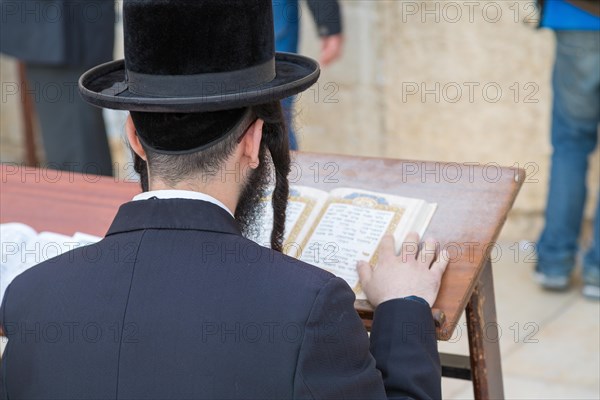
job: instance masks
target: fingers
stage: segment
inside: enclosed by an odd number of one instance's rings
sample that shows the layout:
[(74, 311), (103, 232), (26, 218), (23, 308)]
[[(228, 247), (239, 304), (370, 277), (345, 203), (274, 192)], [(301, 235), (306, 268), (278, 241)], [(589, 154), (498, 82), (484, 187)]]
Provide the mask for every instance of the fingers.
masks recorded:
[(341, 35), (335, 35), (322, 38), (321, 55), (321, 63), (323, 67), (331, 63), (337, 59), (341, 56), (342, 45), (343, 39)]
[(408, 233), (405, 239), (405, 243), (407, 242), (411, 243), (418, 244), (420, 240), (420, 235), (416, 232), (413, 231)]
[(433, 239), (428, 239), (422, 246), (419, 258), (420, 264), (430, 269), (430, 267), (436, 258), (438, 251), (438, 247), (437, 242)]
[(431, 271), (438, 273), (440, 277), (443, 275), (448, 265), (449, 261), (449, 254), (447, 250), (442, 250), (444, 251), (441, 251), (435, 262), (431, 265)]
[(418, 233), (414, 232), (407, 233), (407, 235), (402, 245), (401, 253), (402, 257), (402, 261), (405, 262), (411, 259), (416, 259), (417, 255), (419, 252), (419, 245), (420, 237)]
[(320, 62), (322, 66), (326, 66), (327, 65), (331, 62), (332, 54), (332, 49), (330, 43), (330, 41), (326, 38), (325, 37), (322, 41), (321, 52), (321, 58)]
[(379, 257), (384, 260), (388, 261), (393, 259), (396, 255), (395, 250), (395, 238), (391, 235), (384, 235), (380, 243), (379, 248)]
[(334, 55), (331, 50), (330, 48), (324, 48), (322, 52), (321, 59), (321, 64), (322, 66), (326, 66), (330, 64), (333, 60), (334, 59)]
[(368, 263), (364, 261), (359, 261), (357, 264), (357, 269), (359, 277), (359, 280), (364, 287), (364, 283), (365, 284), (370, 281), (372, 273), (372, 269), (369, 263)]

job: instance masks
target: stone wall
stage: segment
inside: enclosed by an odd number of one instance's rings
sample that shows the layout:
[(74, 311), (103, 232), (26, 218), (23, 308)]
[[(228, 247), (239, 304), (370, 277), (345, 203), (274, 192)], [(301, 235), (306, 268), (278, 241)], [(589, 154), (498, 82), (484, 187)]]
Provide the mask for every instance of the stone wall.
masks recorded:
[[(318, 84), (300, 96), (297, 102), (297, 126), (302, 149), (311, 151), (400, 158), (496, 164), (525, 167), (529, 175), (503, 233), (505, 238), (535, 240), (541, 227), (548, 177), (550, 149), (548, 137), (551, 95), (550, 76), (553, 57), (553, 36), (550, 31), (534, 29), (536, 16), (531, 1), (347, 1), (342, 2), (346, 33), (345, 54), (339, 62), (324, 70)], [(0, 116), (0, 161), (16, 161), (22, 157), (20, 113), (17, 96), (5, 96), (4, 83), (14, 81), (15, 70), (12, 61), (2, 57), (0, 63), (3, 88)], [(318, 58), (319, 44), (310, 14), (304, 6), (302, 12), (302, 53)], [(598, 154), (595, 155), (590, 176), (591, 194), (587, 215), (591, 217), (599, 180)], [(120, 44), (115, 52), (122, 53)]]
[[(554, 43), (552, 31), (535, 29), (537, 16), (532, 1), (343, 1), (344, 20), (347, 32), (345, 54), (341, 62), (323, 71), (319, 84), (320, 96), (305, 95), (300, 99), (298, 116), (303, 150), (375, 156), (489, 164), (492, 174), (494, 164), (526, 168), (528, 176), (504, 230), (504, 238), (535, 240), (542, 226), (551, 150), (549, 142), (549, 124), (552, 93), (550, 83)], [(317, 57), (319, 50), (309, 12), (304, 9), (303, 53)], [(600, 166), (596, 152), (589, 179), (591, 196), (586, 215), (592, 217), (598, 188)], [(332, 91), (331, 86), (339, 89), (333, 103), (325, 96)]]

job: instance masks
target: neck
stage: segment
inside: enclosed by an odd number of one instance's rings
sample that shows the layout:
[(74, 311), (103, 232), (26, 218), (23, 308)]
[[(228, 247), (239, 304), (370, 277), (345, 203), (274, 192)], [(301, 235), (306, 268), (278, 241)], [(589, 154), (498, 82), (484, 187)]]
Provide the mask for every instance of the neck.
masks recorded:
[(150, 181), (149, 190), (182, 190), (199, 192), (213, 197), (221, 202), (234, 214), (237, 206), (240, 190), (236, 185), (222, 183), (219, 179), (212, 177), (207, 180), (203, 178), (182, 181), (175, 184), (171, 184), (158, 179), (153, 179)]

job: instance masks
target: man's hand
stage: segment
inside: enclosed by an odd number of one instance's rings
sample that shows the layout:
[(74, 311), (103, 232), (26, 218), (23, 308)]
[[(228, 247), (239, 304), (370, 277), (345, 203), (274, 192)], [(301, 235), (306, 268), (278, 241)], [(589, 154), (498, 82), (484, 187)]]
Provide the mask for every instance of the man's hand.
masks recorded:
[(320, 62), (321, 66), (326, 66), (341, 57), (342, 53), (343, 43), (343, 34), (338, 34), (336, 35), (327, 36), (322, 38), (321, 55)]
[(448, 255), (445, 250), (439, 253), (435, 241), (429, 240), (425, 242), (419, 252), (419, 235), (415, 233), (410, 233), (403, 244), (400, 256), (396, 256), (394, 238), (388, 234), (383, 238), (379, 248), (378, 264), (374, 267), (363, 261), (358, 263), (359, 278), (363, 289), (370, 303), (375, 307), (384, 302), (389, 300), (411, 296), (417, 296), (426, 300), (431, 307), (437, 297), (442, 277), (448, 263)]

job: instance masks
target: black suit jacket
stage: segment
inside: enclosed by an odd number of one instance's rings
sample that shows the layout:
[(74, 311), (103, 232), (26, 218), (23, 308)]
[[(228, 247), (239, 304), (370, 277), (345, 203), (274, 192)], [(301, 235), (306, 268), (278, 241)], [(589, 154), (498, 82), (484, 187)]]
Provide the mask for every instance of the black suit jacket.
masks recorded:
[(0, 0), (1, 17), (0, 30), (0, 52), (17, 58), (27, 63), (55, 65), (86, 68), (112, 60), (114, 42), (115, 0)]
[(328, 36), (341, 34), (343, 29), (341, 10), (338, 0), (307, 0), (308, 6), (314, 18), (317, 29), (320, 36)]
[(389, 397), (440, 398), (440, 366), (430, 308), (418, 302), (400, 299), (387, 302), (377, 308), (370, 341), (353, 307), (354, 296), (347, 284), (329, 273), (253, 243), (242, 236), (234, 219), (225, 210), (204, 201), (177, 199), (151, 199), (123, 204), (105, 238), (95, 245), (79, 248), (36, 266), (16, 278), (7, 289), (0, 312), (1, 323), (9, 339), (1, 366), (3, 399), (122, 399), (339, 398), (375, 399)]

